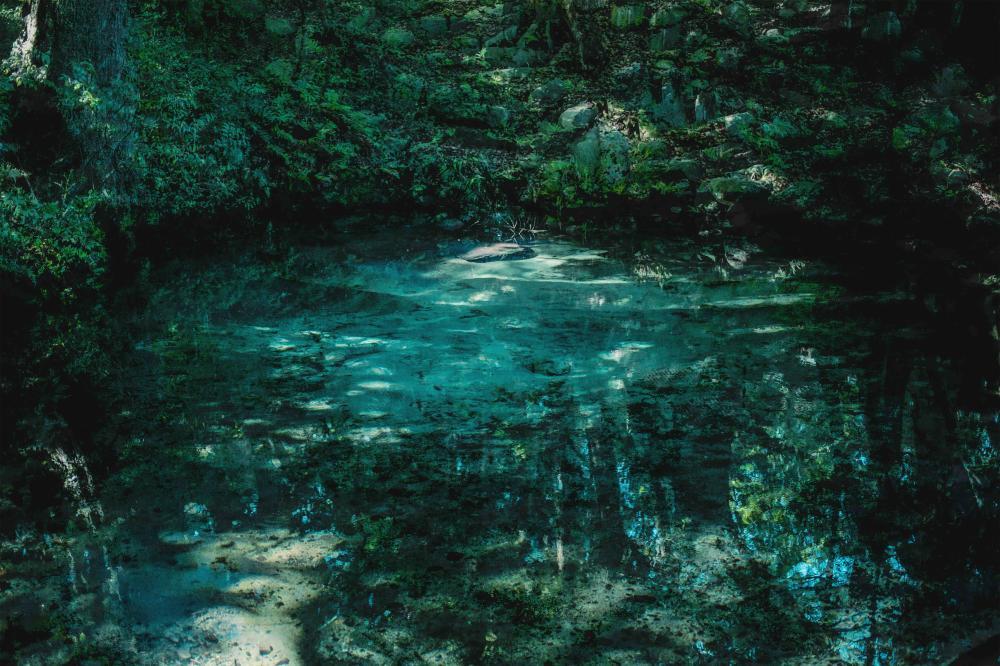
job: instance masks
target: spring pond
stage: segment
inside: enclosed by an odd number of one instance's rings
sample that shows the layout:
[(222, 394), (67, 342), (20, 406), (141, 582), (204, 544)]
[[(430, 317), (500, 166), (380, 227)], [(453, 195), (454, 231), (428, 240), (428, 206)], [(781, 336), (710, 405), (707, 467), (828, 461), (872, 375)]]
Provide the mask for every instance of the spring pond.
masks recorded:
[[(944, 662), (996, 632), (997, 415), (963, 407), (956, 367), (914, 316), (907, 293), (866, 286), (822, 264), (766, 252), (751, 244), (679, 240), (600, 249), (552, 236), (533, 237), (512, 261), (469, 261), (462, 255), (496, 237), (350, 226), (337, 242), (302, 243), (274, 259), (236, 254), (167, 265), (151, 274), (152, 294), (134, 321), (139, 341), (127, 363), (132, 386), (120, 419), (127, 443), (120, 470), (88, 497), (85, 464), (68, 456), (64, 467), (82, 488), (78, 534), (52, 540), (50, 567), (0, 600), (23, 615), (47, 604), (59, 607), (69, 635), (81, 633), (149, 664), (583, 664), (786, 663), (906, 664)], [(26, 663), (46, 663), (48, 652), (26, 653)]]

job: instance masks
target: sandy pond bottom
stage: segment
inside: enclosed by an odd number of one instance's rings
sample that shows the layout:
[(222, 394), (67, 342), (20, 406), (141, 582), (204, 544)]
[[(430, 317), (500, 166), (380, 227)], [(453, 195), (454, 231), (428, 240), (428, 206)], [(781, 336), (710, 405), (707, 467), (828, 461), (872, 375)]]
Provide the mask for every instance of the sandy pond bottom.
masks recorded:
[(678, 242), (616, 256), (561, 240), (540, 239), (510, 261), (467, 261), (478, 241), (437, 237), (414, 229), (395, 233), (353, 231), (343, 244), (297, 247), (275, 262), (235, 256), (167, 267), (154, 276), (155, 294), (135, 323), (142, 335), (131, 360), (132, 400), (121, 418), (130, 432), (124, 468), (100, 493), (104, 516), (91, 534), (63, 540), (54, 557), (61, 570), (35, 598), (72, 596), (64, 611), (72, 630), (139, 663), (243, 664), (372, 663), (928, 663), (961, 650), (995, 621), (996, 570), (988, 532), (996, 513), (996, 416), (941, 407), (948, 377), (916, 328), (891, 318), (904, 296), (855, 292), (824, 266), (767, 256), (754, 247)]

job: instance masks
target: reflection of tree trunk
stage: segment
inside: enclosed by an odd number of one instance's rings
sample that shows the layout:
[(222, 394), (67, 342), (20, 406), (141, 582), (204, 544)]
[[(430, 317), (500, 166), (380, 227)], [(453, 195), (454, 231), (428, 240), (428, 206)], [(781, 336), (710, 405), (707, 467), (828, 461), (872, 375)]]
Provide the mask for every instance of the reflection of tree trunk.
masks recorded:
[(591, 439), (590, 448), (591, 459), (590, 463), (595, 485), (596, 514), (593, 527), (593, 535), (597, 541), (595, 545), (596, 558), (601, 564), (610, 565), (617, 563), (620, 557), (620, 549), (608, 537), (616, 533), (619, 520), (619, 510), (616, 475), (609, 445), (595, 437)]
[(866, 412), (872, 472), (877, 480), (877, 489), (858, 517), (859, 538), (870, 550), (872, 560), (878, 564), (884, 561), (887, 546), (899, 537), (898, 515), (902, 500), (897, 473), (903, 461), (904, 416), (908, 385), (912, 370), (909, 356), (901, 341), (892, 338), (878, 341), (879, 347), (873, 352), (872, 365), (882, 367), (881, 376), (870, 381), (866, 403)]
[(918, 441), (924, 448), (923, 455), (939, 456), (953, 458), (959, 448), (955, 437), (957, 426), (955, 412), (952, 406), (952, 399), (940, 366), (940, 359), (929, 357), (924, 360), (930, 394), (927, 400), (927, 418), (930, 428), (915, 430), (915, 435), (921, 436), (922, 441)]
[(595, 555), (600, 564), (611, 567), (621, 563), (626, 543), (625, 527), (623, 523), (621, 489), (619, 481), (618, 462), (615, 450), (615, 439), (624, 431), (623, 424), (614, 419), (605, 416), (598, 431), (590, 433), (591, 468), (595, 485), (596, 517), (592, 530), (596, 540)]
[(877, 620), (878, 608), (878, 597), (879, 573), (876, 571), (875, 578), (872, 582), (871, 595), (869, 599), (869, 635), (865, 643), (865, 666), (872, 666), (875, 662), (878, 639), (878, 624)]
[(882, 366), (881, 380), (871, 387), (867, 401), (869, 433), (872, 444), (872, 458), (885, 467), (901, 459), (902, 449), (902, 429), (903, 403), (911, 368), (900, 342), (890, 339), (881, 342), (882, 348), (877, 351), (876, 359)]

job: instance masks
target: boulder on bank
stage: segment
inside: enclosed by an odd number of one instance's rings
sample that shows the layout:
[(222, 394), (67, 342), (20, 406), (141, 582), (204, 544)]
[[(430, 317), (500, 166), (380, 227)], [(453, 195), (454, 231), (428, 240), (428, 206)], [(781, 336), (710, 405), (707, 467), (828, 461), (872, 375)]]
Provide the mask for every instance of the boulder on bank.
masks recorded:
[(589, 127), (596, 117), (597, 113), (595, 106), (589, 102), (585, 102), (566, 109), (560, 116), (559, 121), (560, 126), (566, 129), (583, 129)]

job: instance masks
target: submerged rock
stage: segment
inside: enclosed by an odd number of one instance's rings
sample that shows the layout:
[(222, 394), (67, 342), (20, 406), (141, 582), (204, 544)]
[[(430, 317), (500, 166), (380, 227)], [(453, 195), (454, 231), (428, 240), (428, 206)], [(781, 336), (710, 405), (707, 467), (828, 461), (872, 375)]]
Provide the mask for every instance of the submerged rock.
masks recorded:
[(206, 505), (194, 502), (188, 502), (184, 507), (184, 515), (188, 528), (195, 531), (210, 532), (214, 530), (214, 521), (209, 510)]
[(474, 263), (486, 263), (500, 261), (507, 261), (528, 259), (535, 256), (535, 251), (529, 247), (514, 243), (496, 243), (489, 245), (477, 247), (461, 256), (464, 260)]
[(465, 222), (460, 219), (452, 217), (446, 217), (438, 222), (438, 226), (447, 231), (456, 231), (465, 226)]

